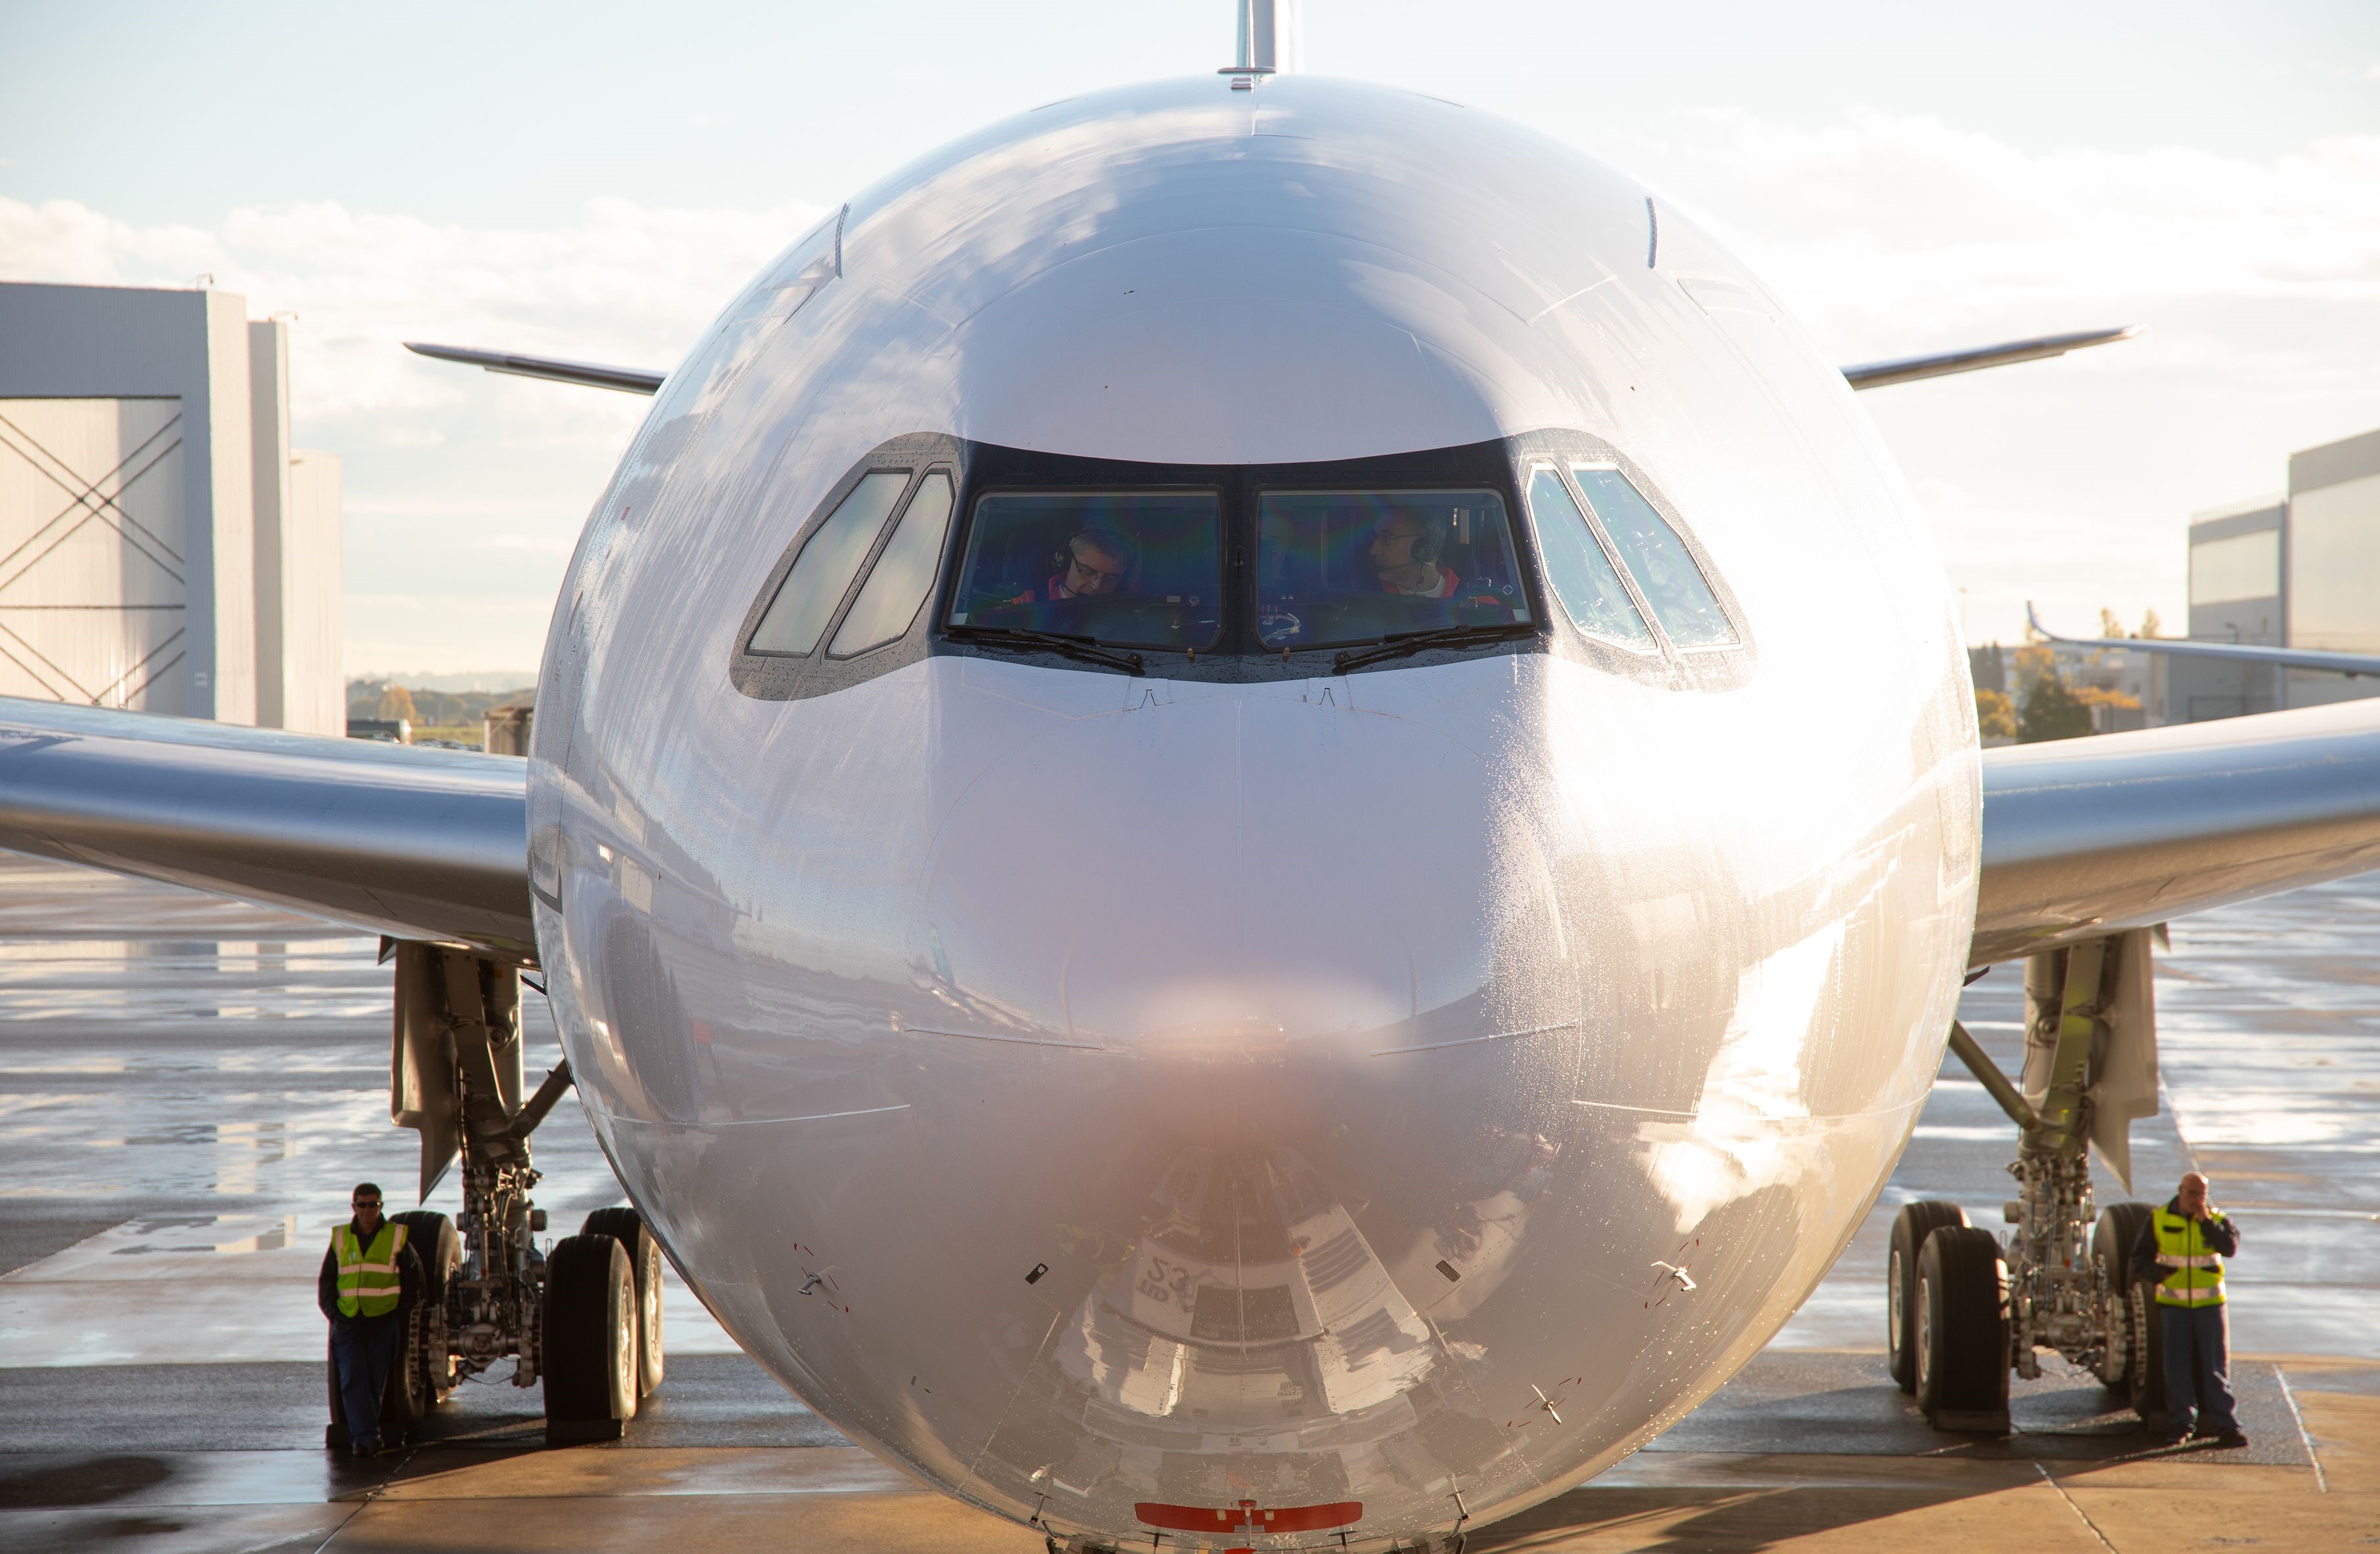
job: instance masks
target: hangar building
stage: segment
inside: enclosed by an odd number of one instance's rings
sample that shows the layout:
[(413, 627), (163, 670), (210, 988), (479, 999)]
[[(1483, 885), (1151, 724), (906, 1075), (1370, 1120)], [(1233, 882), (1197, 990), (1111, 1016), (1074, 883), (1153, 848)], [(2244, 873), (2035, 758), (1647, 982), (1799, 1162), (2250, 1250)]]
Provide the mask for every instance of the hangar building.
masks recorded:
[(345, 730), (339, 464), (335, 455), (290, 448), (286, 322), (248, 320), (245, 298), (221, 291), (0, 284), (0, 693), (335, 735)]
[[(2380, 654), (2380, 430), (2292, 454), (2288, 464), (2288, 493), (2199, 514), (2189, 531), (2189, 636), (2192, 639)], [(2169, 667), (2168, 714), (2172, 722), (2192, 722), (2380, 695), (2380, 682), (2329, 674), (2176, 660)]]

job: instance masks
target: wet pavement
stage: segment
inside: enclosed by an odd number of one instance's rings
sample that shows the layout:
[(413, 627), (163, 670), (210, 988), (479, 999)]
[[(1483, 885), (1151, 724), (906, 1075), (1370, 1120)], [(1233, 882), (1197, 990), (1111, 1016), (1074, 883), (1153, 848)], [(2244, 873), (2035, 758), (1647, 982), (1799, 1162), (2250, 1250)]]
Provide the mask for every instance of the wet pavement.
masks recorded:
[[(669, 1381), (617, 1446), (542, 1450), (539, 1394), (496, 1378), (463, 1388), (421, 1448), (358, 1465), (321, 1451), (322, 1329), (310, 1290), (329, 1228), (359, 1177), (409, 1198), (417, 1144), (385, 1121), (389, 974), (375, 945), (291, 917), (0, 855), (0, 1549), (521, 1548), (679, 1545), (1034, 1549), (1036, 1538), (919, 1489), (854, 1449), (742, 1356), (672, 1278)], [(2100, 1197), (2159, 1199), (2194, 1164), (2243, 1227), (2243, 1255), (2230, 1272), (2245, 1452), (2158, 1452), (2093, 1379), (2045, 1356), (2043, 1378), (2017, 1384), (2008, 1440), (1944, 1436), (1929, 1429), (1881, 1370), (1883, 1251), (1893, 1211), (1912, 1197), (1949, 1197), (1998, 1230), (2014, 1131), (1952, 1061), (1889, 1187), (1832, 1274), (1762, 1358), (1648, 1450), (1589, 1485), (1472, 1538), (1472, 1547), (1633, 1548), (1897, 1548), (1944, 1537), (1985, 1548), (2380, 1547), (2380, 876), (2178, 923), (2156, 978), (2165, 1109), (2134, 1128), (2135, 1193), (2099, 1173)], [(621, 1196), (578, 1110), (565, 1104), (535, 1139), (556, 1233)], [(2011, 966), (1969, 989), (1961, 1018), (2004, 1066), (2015, 1066), (2022, 989)], [(527, 1000), (532, 1077), (559, 1059), (542, 1001)]]

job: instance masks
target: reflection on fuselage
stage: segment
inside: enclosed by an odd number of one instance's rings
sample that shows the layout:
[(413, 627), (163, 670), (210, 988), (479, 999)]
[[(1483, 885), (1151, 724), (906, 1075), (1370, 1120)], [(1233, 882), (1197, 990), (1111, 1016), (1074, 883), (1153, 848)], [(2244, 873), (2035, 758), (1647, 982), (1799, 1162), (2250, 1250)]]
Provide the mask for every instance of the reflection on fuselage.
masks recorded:
[[(1087, 1541), (1373, 1548), (1448, 1535), (1558, 1492), (1692, 1405), (1755, 1352), (1822, 1274), (1888, 1171), (1938, 1059), (1972, 918), (1976, 802), (1972, 707), (1925, 538), (1829, 369), (1767, 373), (1719, 317), (1643, 262), (1642, 191), (1576, 158), (1439, 103), (1303, 80), (1249, 96), (1191, 82), (1049, 108), (862, 197), (842, 225), (842, 274), (754, 334), (746, 302), (665, 391), (581, 543), (549, 651), (531, 774), (532, 871), (558, 1016), (600, 1136), (689, 1280), (736, 1338), (844, 1429), (974, 1502)], [(1361, 568), (1367, 600), (1415, 566), (1511, 580), (1529, 634), (1344, 672), (1263, 638), (1261, 559), (1231, 554), (1251, 497), (1223, 503), (1216, 631), (1232, 651), (1152, 659), (1143, 674), (945, 638), (955, 611), (1111, 580), (1182, 557), (1116, 515), (1019, 490), (1015, 535), (971, 593), (982, 448), (1143, 462), (1148, 473), (1345, 462), (1306, 492), (1418, 492), (1298, 553)], [(964, 488), (939, 590), (909, 637), (821, 691), (777, 698), (732, 680), (766, 577), (874, 449), (931, 427)], [(1705, 607), (1679, 537), (1641, 648), (1595, 640), (1548, 592), (1517, 505), (1531, 459), (1614, 470), (1674, 508), (1715, 565)], [(1910, 651), (1845, 663), (1826, 601), (1847, 590)], [(1416, 451), (1501, 447), (1495, 479), (1420, 479)], [(1741, 273), (1685, 224), (1663, 222), (1662, 255), (1704, 274)], [(1298, 1531), (1195, 1533), (1197, 1512), (1251, 1503)], [(1415, 539), (1480, 557), (1499, 533), (1509, 560), (1415, 563)], [(1270, 345), (1264, 373), (1211, 341), (1246, 338), (1253, 318)], [(1447, 249), (1447, 231), (1503, 233), (1494, 253)]]

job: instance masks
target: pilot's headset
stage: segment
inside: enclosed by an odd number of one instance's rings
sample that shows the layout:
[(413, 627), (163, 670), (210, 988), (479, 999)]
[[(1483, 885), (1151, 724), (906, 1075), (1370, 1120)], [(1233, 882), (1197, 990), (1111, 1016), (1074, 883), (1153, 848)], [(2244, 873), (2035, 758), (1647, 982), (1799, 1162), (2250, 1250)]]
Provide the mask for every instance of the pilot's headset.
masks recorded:
[(1435, 565), (1443, 553), (1449, 535), (1449, 527), (1445, 521), (1433, 516), (1423, 516), (1421, 519), (1421, 531), (1412, 539), (1410, 553), (1415, 564)]

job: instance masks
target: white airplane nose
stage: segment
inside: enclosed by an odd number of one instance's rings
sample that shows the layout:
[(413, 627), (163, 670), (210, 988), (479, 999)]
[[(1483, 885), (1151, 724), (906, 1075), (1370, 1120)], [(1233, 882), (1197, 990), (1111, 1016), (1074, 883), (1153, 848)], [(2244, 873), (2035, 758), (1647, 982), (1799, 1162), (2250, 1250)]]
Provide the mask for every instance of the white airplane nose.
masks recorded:
[(919, 931), (953, 1033), (1056, 1043), (1166, 1062), (1257, 1064), (1365, 1059), (1373, 1053), (1558, 1023), (1498, 1002), (1499, 939), (1511, 926), (1493, 901), (1513, 838), (1494, 772), (1478, 754), (1418, 722), (1340, 706), (1344, 684), (1157, 700), (1116, 716), (1079, 721), (1015, 749), (971, 782), (949, 810), (929, 871)]
[[(996, 1298), (1014, 1360), (994, 1436), (972, 1470), (987, 1492), (1028, 1506), (1055, 1481), (1074, 1487), (1075, 1504), (1177, 1530), (1251, 1497), (1303, 1524), (1360, 1505), (1365, 1524), (1415, 1530), (1453, 1518), (1432, 1452), (1467, 1470), (1506, 1452), (1506, 1401), (1468, 1395), (1487, 1377), (1488, 1343), (1439, 1330), (1486, 1301), (1511, 1272), (1578, 1115), (1572, 1104), (1579, 988), (1563, 973), (1535, 833), (1494, 762), (1425, 720), (1347, 708), (1345, 681), (1330, 686), (1195, 688), (1030, 739), (963, 784), (937, 836), (915, 928), (921, 997), (900, 1016), (920, 1056), (910, 1091), (924, 1116), (991, 1118), (984, 1130), (937, 1147), (968, 1158), (965, 1240), (994, 1269), (1016, 1268)], [(1232, 1477), (1261, 1441), (1288, 1480), (1253, 1487)], [(1578, 1293), (1575, 1313), (1645, 1303), (1608, 1281)], [(1584, 1378), (1552, 1375), (1545, 1386), (1577, 1394)], [(1382, 1450), (1410, 1454), (1410, 1468), (1387, 1469)]]
[(1837, 1075), (1848, 1041), (1907, 1041), (1899, 1026), (1864, 1033), (1832, 1014), (1839, 937), (1751, 911), (1726, 855), (1676, 844), (1646, 748), (1543, 735), (1541, 666), (1488, 657), (1402, 674), (1253, 686), (1110, 679), (1137, 704), (1015, 716), (1032, 684), (1002, 678), (997, 722), (954, 697), (929, 774), (931, 837), (900, 870), (899, 953), (868, 978), (834, 978), (786, 955), (771, 1019), (729, 1051), (748, 1112), (640, 1147), (650, 1170), (699, 1177), (706, 1200), (767, 1203), (767, 1229), (706, 1236), (689, 1269), (731, 1330), (845, 1428), (979, 1502), (1061, 1533), (1133, 1525), (1198, 1547), (1280, 1548), (1314, 1535), (1378, 1549), (1528, 1504), (1627, 1448), (1666, 1406), (1698, 1396), (1759, 1344), (1830, 1258), (1904, 1127), (1906, 1110)]

